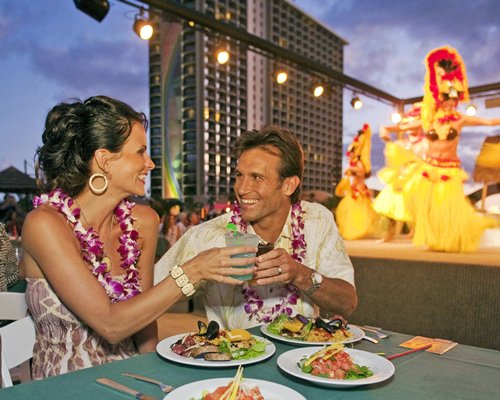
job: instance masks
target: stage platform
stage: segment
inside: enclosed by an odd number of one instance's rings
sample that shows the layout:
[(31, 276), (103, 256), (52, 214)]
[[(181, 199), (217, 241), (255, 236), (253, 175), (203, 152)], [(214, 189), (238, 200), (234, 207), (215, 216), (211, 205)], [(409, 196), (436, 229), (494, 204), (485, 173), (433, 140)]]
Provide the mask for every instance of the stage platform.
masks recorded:
[[(345, 241), (346, 248), (350, 256), (396, 259), (405, 260), (423, 260), (433, 262), (488, 265), (493, 266), (500, 267), (500, 229), (488, 229), (481, 243), (485, 244), (474, 253), (450, 253), (430, 251), (423, 248), (419, 248), (412, 245), (411, 239), (398, 239), (388, 242), (382, 242), (372, 239)], [(498, 246), (491, 245), (494, 244), (498, 243)]]
[(401, 239), (385, 243), (374, 240), (345, 241), (346, 247), (354, 266), (356, 283), (360, 306), (350, 318), (351, 323), (372, 325), (404, 333), (450, 340), (469, 345), (500, 350), (500, 340), (498, 334), (500, 323), (500, 247), (488, 246), (480, 249), (475, 253), (452, 253), (434, 252), (414, 247), (409, 239)]

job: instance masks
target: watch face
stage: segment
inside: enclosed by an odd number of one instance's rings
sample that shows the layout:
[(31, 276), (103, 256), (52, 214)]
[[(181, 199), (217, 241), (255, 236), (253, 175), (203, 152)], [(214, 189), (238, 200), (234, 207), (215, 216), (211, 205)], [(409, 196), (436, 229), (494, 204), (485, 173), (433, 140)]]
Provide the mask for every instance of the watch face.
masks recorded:
[(313, 279), (315, 283), (319, 284), (322, 283), (323, 280), (323, 276), (319, 273), (315, 272), (313, 275)]

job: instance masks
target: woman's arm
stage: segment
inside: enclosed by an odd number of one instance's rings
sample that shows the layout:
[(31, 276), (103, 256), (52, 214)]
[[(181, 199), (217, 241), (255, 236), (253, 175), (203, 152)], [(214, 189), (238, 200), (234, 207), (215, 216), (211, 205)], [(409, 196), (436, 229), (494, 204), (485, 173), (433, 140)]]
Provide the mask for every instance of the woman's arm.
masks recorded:
[(500, 118), (496, 118), (488, 119), (472, 116), (462, 115), (463, 121), (463, 126), (491, 126), (500, 125)]
[[(30, 262), (36, 264), (62, 302), (76, 315), (110, 343), (116, 343), (138, 332), (155, 321), (160, 316), (183, 295), (172, 278), (168, 277), (155, 286), (151, 287), (152, 272), (143, 271), (148, 288), (142, 293), (125, 301), (112, 303), (101, 285), (81, 258), (79, 244), (64, 216), (48, 206), (44, 206), (32, 211), (26, 219), (23, 234), (23, 243)], [(237, 247), (214, 249), (203, 252), (182, 265), (185, 273), (193, 284), (205, 279), (232, 284), (243, 283), (228, 276), (249, 273), (253, 270), (230, 268), (239, 265), (243, 259), (230, 258), (231, 255), (256, 250), (253, 248)], [(144, 346), (150, 348), (151, 332), (145, 335)], [(145, 249), (146, 258), (152, 257), (151, 253), (154, 245)], [(245, 262), (255, 263), (255, 259), (245, 259)]]
[[(159, 227), (159, 217), (153, 209), (147, 206), (140, 205), (136, 205), (133, 210), (133, 218), (136, 219), (135, 225), (140, 233), (139, 240), (141, 251), (141, 256), (137, 264), (143, 293), (153, 287), (153, 271)], [(134, 335), (134, 340), (141, 354), (155, 351), (158, 340), (158, 334), (156, 319)]]

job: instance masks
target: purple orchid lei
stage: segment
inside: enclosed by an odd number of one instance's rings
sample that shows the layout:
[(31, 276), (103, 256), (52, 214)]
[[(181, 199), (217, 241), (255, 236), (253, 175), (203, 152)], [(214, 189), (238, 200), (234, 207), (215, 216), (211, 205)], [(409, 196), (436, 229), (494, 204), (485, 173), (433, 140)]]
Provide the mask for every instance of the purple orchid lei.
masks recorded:
[(131, 215), (131, 210), (136, 204), (123, 199), (113, 212), (120, 226), (122, 233), (119, 238), (119, 244), (118, 251), (121, 257), (120, 265), (126, 272), (125, 277), (122, 282), (114, 280), (106, 264), (102, 262), (103, 254), (103, 245), (97, 233), (91, 226), (87, 231), (80, 220), (80, 208), (71, 209), (75, 201), (60, 189), (56, 188), (52, 192), (34, 198), (33, 203), (35, 208), (45, 204), (50, 204), (63, 214), (72, 225), (75, 235), (80, 241), (82, 257), (84, 261), (92, 265), (92, 272), (99, 282), (105, 289), (112, 302), (117, 302), (128, 299), (140, 293), (141, 289), (136, 263), (140, 255), (140, 250), (138, 244), (138, 231), (133, 228), (133, 219)]
[[(242, 290), (245, 300), (244, 310), (249, 315), (248, 319), (251, 320), (254, 316), (257, 321), (265, 323), (270, 322), (283, 312), (290, 316), (293, 311), (290, 305), (296, 305), (299, 297), (299, 292), (295, 286), (288, 284), (283, 286), (287, 293), (267, 312), (263, 310), (264, 301), (255, 290), (246, 285)], [(304, 231), (303, 211), (300, 202), (292, 205), (291, 217), (292, 223), (292, 258), (301, 263), (305, 258), (307, 246), (305, 240)], [(231, 222), (238, 227), (240, 232), (244, 233), (247, 232), (247, 222), (242, 219), (239, 203), (235, 201), (232, 208)]]

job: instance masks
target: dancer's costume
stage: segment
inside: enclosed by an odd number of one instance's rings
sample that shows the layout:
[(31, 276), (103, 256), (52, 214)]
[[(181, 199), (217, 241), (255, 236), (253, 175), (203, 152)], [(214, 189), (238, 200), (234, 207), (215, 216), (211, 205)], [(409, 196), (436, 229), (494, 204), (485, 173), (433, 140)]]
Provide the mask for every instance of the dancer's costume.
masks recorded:
[[(339, 231), (344, 239), (351, 240), (367, 237), (373, 234), (374, 227), (376, 224), (377, 216), (372, 207), (372, 197), (371, 192), (364, 182), (365, 177), (369, 176), (371, 169), (370, 153), (371, 149), (371, 130), (368, 124), (365, 124), (355, 137), (348, 149), (347, 154), (351, 168), (348, 168), (344, 176), (337, 186), (335, 192), (338, 197), (343, 197), (336, 208), (335, 215)], [(363, 176), (356, 175), (352, 168), (362, 166), (363, 172)]]
[[(426, 148), (426, 142), (421, 132), (410, 134), (405, 134), (405, 139), (386, 143), (384, 152), (386, 165), (377, 174), (378, 178), (386, 185), (380, 192), (374, 200), (373, 204), (373, 208), (378, 214), (397, 221), (410, 222), (412, 218), (405, 205), (404, 194), (403, 188), (408, 180), (412, 175), (416, 166), (416, 163), (421, 157)], [(404, 116), (401, 122), (403, 124), (420, 119), (420, 103), (416, 103)]]
[[(458, 159), (449, 160), (432, 158), (426, 155), (423, 161), (418, 163), (416, 168), (405, 187), (405, 200), (415, 225), (415, 231), (413, 242), (416, 246), (424, 245), (433, 250), (451, 252), (473, 252), (477, 249), (482, 233), (486, 228), (494, 226), (495, 222), (477, 213), (463, 191), (463, 181), (467, 179), (467, 174), (462, 170)], [(441, 102), (453, 97), (461, 101), (468, 101), (468, 89), (464, 63), (456, 50), (449, 47), (443, 47), (431, 51), (426, 58), (427, 72), (421, 119), (423, 128), (428, 141), (455, 139), (458, 133), (451, 124), (462, 117), (456, 110), (447, 111), (440, 107)]]

